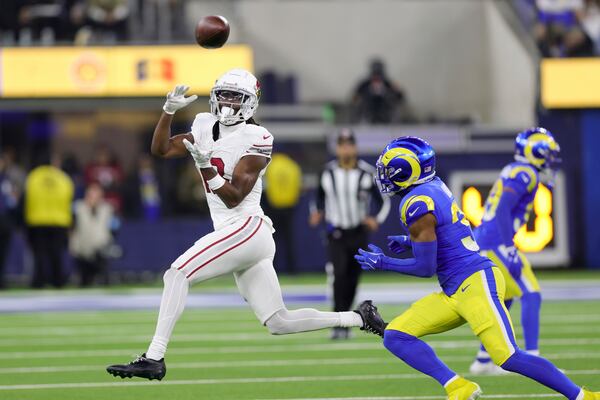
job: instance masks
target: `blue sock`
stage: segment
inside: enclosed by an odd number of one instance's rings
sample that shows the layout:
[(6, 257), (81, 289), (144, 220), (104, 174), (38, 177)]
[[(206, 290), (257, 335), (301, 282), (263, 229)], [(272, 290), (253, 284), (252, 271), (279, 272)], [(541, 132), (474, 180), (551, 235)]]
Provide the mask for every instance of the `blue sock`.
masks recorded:
[(521, 298), (522, 311), (521, 314), (521, 320), (525, 342), (525, 349), (528, 351), (537, 351), (538, 349), (540, 317), (541, 301), (541, 294), (538, 292), (530, 292), (524, 294)]
[(545, 359), (537, 356), (531, 355), (521, 350), (517, 350), (501, 367), (508, 371), (515, 372), (532, 379), (547, 387), (552, 389), (562, 394), (570, 400), (576, 400), (579, 394), (581, 389), (576, 385), (565, 375), (556, 368), (552, 363)]
[(391, 330), (386, 330), (384, 337), (384, 345), (388, 350), (413, 368), (437, 380), (443, 386), (452, 378), (457, 374), (449, 369), (436, 355), (431, 347), (421, 340), (413, 336), (399, 331)]
[[(483, 345), (482, 343), (480, 346), (480, 351), (477, 356), (476, 359), (481, 363), (485, 363), (492, 362), (491, 358), (487, 352), (487, 351)], [(509, 300), (505, 300), (505, 306), (509, 311), (513, 303), (513, 299), (507, 299)]]

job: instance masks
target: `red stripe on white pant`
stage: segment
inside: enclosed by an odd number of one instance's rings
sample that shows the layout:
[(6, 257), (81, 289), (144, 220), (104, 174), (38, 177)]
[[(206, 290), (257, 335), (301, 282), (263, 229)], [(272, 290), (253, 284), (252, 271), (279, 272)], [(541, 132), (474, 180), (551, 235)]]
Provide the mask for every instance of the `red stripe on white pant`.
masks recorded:
[(216, 245), (233, 236), (241, 231), (248, 225), (252, 218), (253, 217), (249, 217), (244, 224), (240, 228), (226, 236), (212, 243), (195, 254), (179, 267), (176, 269), (180, 270), (182, 269), (194, 259), (212, 247)]
[(260, 228), (262, 224), (263, 220), (261, 218), (257, 227), (248, 237), (222, 252), (199, 266), (186, 276), (186, 278), (190, 278), (194, 273), (208, 264), (218, 258), (230, 251), (236, 248), (246, 242), (253, 237)]

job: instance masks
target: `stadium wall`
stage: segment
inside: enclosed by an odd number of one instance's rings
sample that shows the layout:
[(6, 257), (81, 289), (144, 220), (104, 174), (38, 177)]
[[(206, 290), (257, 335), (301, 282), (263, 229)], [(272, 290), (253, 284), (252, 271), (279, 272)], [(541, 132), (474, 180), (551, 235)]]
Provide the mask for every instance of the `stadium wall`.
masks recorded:
[(535, 64), (505, 20), (492, 0), (407, 0), (401, 1), (379, 0), (336, 0), (320, 1), (317, 8), (313, 0), (240, 0), (236, 2), (215, 1), (189, 5), (190, 23), (200, 15), (216, 12), (231, 16), (235, 23), (235, 39), (251, 45), (255, 52), (256, 71), (274, 70), (281, 73), (292, 73), (298, 76), (300, 101), (344, 101), (349, 99), (355, 84), (366, 75), (369, 60), (379, 56), (387, 63), (389, 75), (404, 88), (414, 109), (424, 116), (429, 114), (444, 118), (471, 116), (480, 121), (503, 125), (524, 126), (533, 124), (535, 97)]
[[(128, 220), (124, 222), (116, 240), (124, 249), (123, 258), (111, 262), (111, 271), (127, 276), (139, 275), (144, 273), (159, 274), (200, 237), (212, 230), (210, 218), (192, 218), (164, 219), (159, 222), (151, 222), (136, 220)], [(323, 272), (326, 261), (325, 234), (323, 229), (314, 229), (308, 226), (309, 202), (314, 194), (312, 190), (303, 194), (296, 209), (294, 233), (295, 237), (295, 252), (300, 272)], [(447, 182), (454, 171), (463, 170), (467, 164), (471, 170), (500, 170), (510, 159), (510, 155), (504, 153), (484, 154), (440, 154), (437, 159), (438, 175)], [(31, 269), (31, 259), (25, 246), (23, 236), (19, 235), (14, 238), (7, 268), (7, 272), (13, 280), (21, 278)], [(578, 185), (577, 179), (572, 179), (574, 171), (579, 169), (579, 159), (569, 156), (570, 161), (564, 167), (568, 189), (569, 218), (571, 222), (580, 220), (573, 213), (579, 212), (583, 208), (578, 206), (581, 199), (573, 189)], [(385, 247), (387, 235), (402, 233), (398, 217), (399, 198), (393, 197), (391, 212), (379, 231), (371, 237), (373, 242)], [(571, 254), (575, 251), (583, 252), (583, 239), (576, 229), (571, 229), (573, 235)], [(571, 145), (567, 144), (565, 156), (572, 154), (575, 148), (571, 141)], [(363, 158), (372, 164), (375, 160), (374, 155)], [(284, 248), (278, 248), (277, 252), (284, 252)], [(578, 263), (583, 258), (575, 256)]]

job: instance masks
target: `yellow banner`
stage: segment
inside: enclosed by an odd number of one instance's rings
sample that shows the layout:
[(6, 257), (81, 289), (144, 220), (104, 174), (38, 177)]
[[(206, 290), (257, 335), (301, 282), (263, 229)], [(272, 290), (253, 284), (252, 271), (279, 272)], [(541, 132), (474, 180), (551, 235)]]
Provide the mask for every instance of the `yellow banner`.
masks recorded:
[(243, 45), (234, 45), (215, 50), (207, 50), (197, 46), (139, 46), (99, 47), (11, 48), (0, 49), (0, 98), (69, 97), (112, 97), (121, 96), (130, 97), (163, 96), (178, 83), (190, 85), (192, 94), (207, 95), (219, 75), (231, 68), (242, 68), (253, 71), (253, 57), (251, 48)]
[(547, 108), (596, 108), (600, 107), (600, 58), (575, 58), (573, 59), (543, 59), (541, 65), (541, 92), (542, 104)]

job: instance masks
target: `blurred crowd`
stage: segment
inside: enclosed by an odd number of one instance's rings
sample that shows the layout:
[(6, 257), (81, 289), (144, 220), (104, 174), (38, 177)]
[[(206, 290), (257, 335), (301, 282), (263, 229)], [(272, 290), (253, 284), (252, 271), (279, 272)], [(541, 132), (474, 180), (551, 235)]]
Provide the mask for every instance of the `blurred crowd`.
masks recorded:
[(160, 217), (161, 203), (157, 177), (150, 156), (141, 155), (136, 168), (127, 176), (109, 146), (97, 146), (94, 157), (81, 169), (73, 156), (60, 157), (43, 152), (34, 156), (28, 170), (17, 162), (18, 156), (12, 148), (6, 146), (0, 154), (0, 289), (6, 286), (4, 270), (12, 237), (17, 231), (21, 231), (26, 239), (32, 262), (30, 286), (34, 288), (42, 288), (48, 285), (60, 288), (71, 280), (64, 268), (64, 254), (67, 250), (73, 260), (80, 286), (87, 286), (97, 283), (109, 284), (107, 264), (110, 259), (119, 258), (122, 252), (116, 241), (122, 219), (139, 217), (149, 221), (156, 221)]
[[(202, 181), (193, 164), (184, 160), (161, 161), (141, 153), (130, 171), (126, 171), (110, 146), (104, 144), (96, 146), (92, 157), (82, 166), (74, 155), (57, 155), (42, 151), (28, 157), (18, 153), (11, 147), (4, 146), (0, 154), (0, 289), (5, 287), (5, 268), (14, 235), (18, 232), (25, 238), (31, 266), (26, 268), (30, 277), (29, 285), (33, 288), (54, 287), (59, 288), (69, 283), (76, 283), (83, 287), (98, 284), (109, 284), (109, 260), (119, 258), (123, 251), (117, 241), (122, 225), (134, 220), (152, 224), (161, 221), (163, 216), (172, 217), (188, 215), (194, 218), (209, 217)], [(302, 188), (302, 176), (299, 165), (287, 155), (277, 153), (265, 178), (266, 194), (263, 205), (279, 228), (276, 238), (281, 250), (278, 255), (279, 268), (291, 273), (295, 272), (293, 248), (294, 216)], [(65, 254), (72, 260), (74, 275), (70, 276)], [(27, 168), (19, 159), (30, 158)]]
[[(155, 26), (159, 26), (158, 19), (166, 16), (171, 29), (166, 30), (167, 38), (172, 38), (181, 32), (181, 24), (175, 22), (181, 15), (183, 8), (181, 0), (13, 0), (2, 0), (2, 11), (0, 15), (0, 43), (8, 45), (50, 45), (58, 43), (70, 43), (80, 45), (101, 43), (105, 44), (128, 40), (156, 40), (158, 33)], [(164, 26), (165, 22), (159, 22)]]
[(514, 3), (522, 19), (530, 29), (536, 42), (542, 57), (587, 57), (600, 55), (600, 0), (515, 0)]

